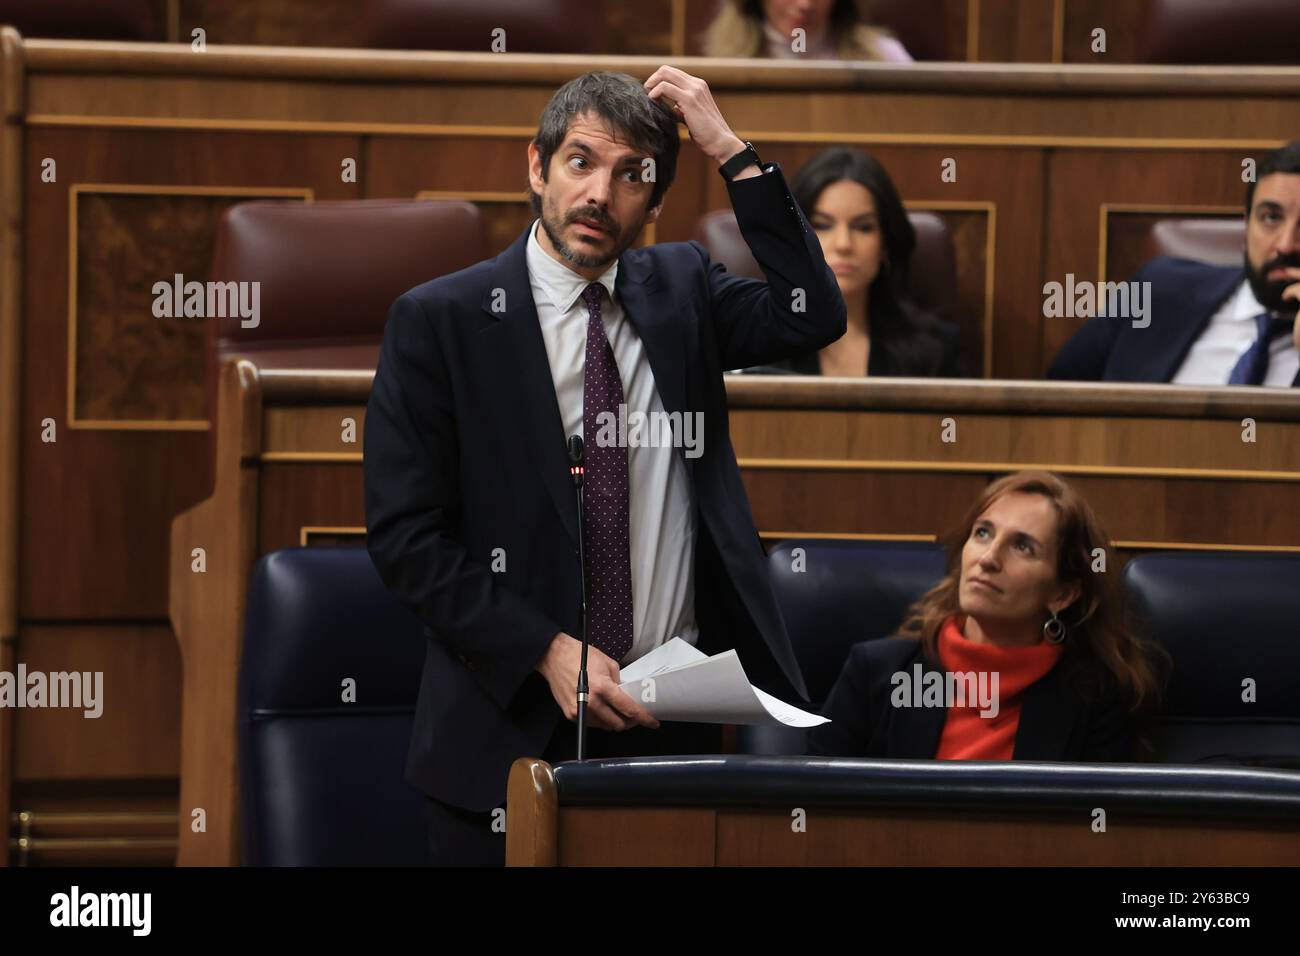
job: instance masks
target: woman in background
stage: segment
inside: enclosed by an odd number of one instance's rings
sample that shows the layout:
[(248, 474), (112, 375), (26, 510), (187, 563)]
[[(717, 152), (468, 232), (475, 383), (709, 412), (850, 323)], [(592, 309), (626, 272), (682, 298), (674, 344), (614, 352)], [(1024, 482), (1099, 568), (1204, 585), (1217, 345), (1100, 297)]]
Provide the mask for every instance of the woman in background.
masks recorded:
[(958, 328), (921, 310), (907, 299), (906, 289), (916, 236), (895, 186), (880, 163), (862, 150), (841, 147), (824, 150), (800, 169), (790, 189), (819, 238), (827, 264), (835, 274), (847, 308), (849, 325), (844, 336), (820, 351), (799, 356), (788, 362), (762, 367), (762, 371), (849, 377), (871, 376), (952, 377), (963, 375)]
[[(810, 753), (854, 757), (1074, 761), (1122, 761), (1132, 759), (1136, 717), (1156, 705), (1165, 655), (1129, 630), (1116, 567), (1093, 569), (1108, 540), (1090, 507), (1064, 480), (1051, 472), (1025, 471), (992, 482), (967, 513), (960, 538), (950, 544), (947, 576), (911, 607), (897, 636), (855, 644), (821, 712), (833, 722), (814, 728), (809, 737)], [(957, 687), (948, 675), (964, 675), (965, 694), (925, 700), (916, 685)], [(981, 700), (974, 687), (994, 691)]]
[[(851, 0), (725, 0), (704, 36), (704, 48), (706, 56), (795, 59), (832, 59), (881, 61), (905, 63), (913, 61), (903, 45), (885, 31), (869, 26), (864, 3)], [(795, 52), (795, 29), (803, 29), (805, 33), (803, 52)]]

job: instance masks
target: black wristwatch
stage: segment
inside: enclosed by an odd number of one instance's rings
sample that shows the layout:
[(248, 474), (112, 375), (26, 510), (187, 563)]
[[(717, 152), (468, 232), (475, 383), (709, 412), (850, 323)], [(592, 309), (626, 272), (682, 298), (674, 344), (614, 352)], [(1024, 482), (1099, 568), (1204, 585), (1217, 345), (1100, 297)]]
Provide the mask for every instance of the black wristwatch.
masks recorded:
[(719, 168), (719, 172), (725, 180), (732, 181), (737, 174), (752, 164), (757, 165), (762, 171), (762, 162), (754, 146), (748, 141), (744, 141), (744, 149), (727, 161)]

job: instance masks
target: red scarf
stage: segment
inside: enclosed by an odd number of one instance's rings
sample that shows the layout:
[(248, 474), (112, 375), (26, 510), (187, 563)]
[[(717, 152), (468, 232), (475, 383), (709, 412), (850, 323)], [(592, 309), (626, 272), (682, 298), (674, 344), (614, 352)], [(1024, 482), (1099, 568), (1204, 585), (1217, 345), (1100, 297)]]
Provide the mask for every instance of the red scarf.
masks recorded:
[(1007, 647), (970, 641), (962, 634), (966, 615), (958, 614), (945, 619), (938, 636), (938, 655), (943, 669), (950, 673), (987, 673), (985, 686), (992, 690), (992, 673), (998, 676), (996, 717), (982, 716), (979, 701), (967, 699), (966, 706), (959, 706), (955, 698), (949, 708), (936, 759), (969, 760), (1012, 760), (1020, 716), (1023, 691), (1050, 671), (1063, 654), (1063, 645), (1044, 642), (1028, 647)]

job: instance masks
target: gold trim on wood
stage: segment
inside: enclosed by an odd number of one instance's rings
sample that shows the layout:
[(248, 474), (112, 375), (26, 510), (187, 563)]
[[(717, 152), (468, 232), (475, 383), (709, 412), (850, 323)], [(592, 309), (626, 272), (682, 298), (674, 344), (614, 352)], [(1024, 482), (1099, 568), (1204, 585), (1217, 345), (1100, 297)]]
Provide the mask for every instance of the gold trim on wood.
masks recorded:
[(179, 818), (178, 813), (165, 811), (82, 811), (72, 812), (23, 810), (10, 813), (10, 825), (16, 825), (24, 823), (31, 825), (42, 824), (85, 825), (108, 824), (143, 824), (154, 823), (175, 824)]
[(929, 461), (785, 458), (738, 458), (738, 465), (742, 470), (855, 471), (879, 472), (884, 471), (950, 473), (980, 473), (1001, 474), (1027, 470), (1048, 470), (1064, 475), (1091, 475), (1115, 477), (1148, 477), (1152, 478), (1300, 482), (1300, 472), (1140, 466), (1097, 466), (1053, 463), (1015, 462), (951, 462)]
[[(1109, 543), (1112, 548), (1122, 550), (1207, 551), (1224, 551), (1257, 553), (1270, 552), (1300, 553), (1300, 546), (1280, 545), (1252, 545), (1187, 542), (1170, 542), (1114, 540)], [(898, 534), (764, 531), (759, 533), (760, 539), (766, 542), (804, 539), (813, 540), (857, 540), (938, 542), (938, 536), (931, 534)]]
[(259, 187), (158, 184), (74, 183), (69, 186), (69, 246), (66, 413), (67, 428), (82, 430), (157, 431), (206, 431), (211, 427), (208, 420), (180, 419), (168, 420), (112, 419), (77, 419), (76, 412), (77, 277), (78, 207), (80, 195), (105, 194), (210, 196), (254, 197), (314, 200), (314, 189), (307, 187)]
[[(831, 140), (856, 144), (1042, 148), (1074, 148), (1120, 150), (1273, 150), (1284, 144), (1284, 139), (1209, 139), (1201, 137), (1160, 138), (1069, 136), (856, 132), (829, 130), (797, 132), (779, 130), (751, 131), (736, 129), (736, 135), (745, 139), (777, 143), (818, 144)], [(309, 121), (170, 118), (41, 114), (31, 114), (23, 120), (27, 127), (71, 127), (286, 132), (435, 137), (530, 138), (536, 134), (535, 127), (513, 126), (357, 122), (313, 122)]]
[(984, 212), (988, 218), (985, 241), (985, 298), (982, 334), (983, 342), (982, 374), (986, 378), (992, 378), (993, 343), (994, 337), (994, 295), (996, 267), (997, 203), (992, 201), (972, 200), (938, 200), (934, 201), (917, 200), (904, 202), (905, 208), (923, 211), (975, 211)]
[(274, 120), (179, 117), (102, 116), (90, 114), (30, 114), (24, 121), (28, 127), (69, 127), (238, 131), (349, 134), (499, 138), (530, 138), (536, 135), (536, 127), (472, 124), (445, 124)]
[(686, 0), (671, 0), (671, 55), (675, 57), (682, 57), (687, 55), (686, 18)]
[(364, 537), (367, 529), (363, 526), (301, 526), (299, 537), (299, 546), (304, 547), (309, 546), (311, 536), (317, 534), (352, 535)]
[(758, 534), (762, 541), (772, 541), (796, 539), (892, 541), (915, 542), (937, 542), (937, 536), (933, 534), (841, 533), (825, 532), (806, 532), (762, 531)]
[(1300, 546), (1282, 545), (1255, 545), (1190, 542), (1168, 542), (1117, 540), (1112, 543), (1114, 547), (1131, 550), (1168, 550), (1213, 551), (1264, 552), (1279, 552), (1300, 553)]
[(974, 63), (979, 61), (980, 7), (980, 0), (968, 0), (967, 11), (967, 18), (966, 57), (967, 62)]
[(1063, 63), (1065, 0), (1053, 0), (1052, 25), (1052, 39), (1051, 62), (1058, 64)]
[(1108, 252), (1108, 230), (1110, 213), (1163, 213), (1201, 215), (1206, 217), (1236, 214), (1245, 215), (1241, 206), (1210, 205), (1146, 204), (1138, 203), (1102, 203), (1099, 208), (1098, 282), (1105, 282), (1107, 273), (1106, 264)]
[(284, 463), (288, 462), (309, 463), (360, 463), (362, 459), (362, 452), (264, 452), (257, 456), (258, 460), (265, 463)]

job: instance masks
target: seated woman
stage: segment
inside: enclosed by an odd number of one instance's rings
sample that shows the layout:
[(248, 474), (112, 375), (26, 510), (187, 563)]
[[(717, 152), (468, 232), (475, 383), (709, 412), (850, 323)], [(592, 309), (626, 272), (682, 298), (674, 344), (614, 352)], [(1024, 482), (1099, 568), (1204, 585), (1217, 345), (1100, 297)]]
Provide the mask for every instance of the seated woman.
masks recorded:
[(921, 310), (907, 300), (905, 289), (916, 237), (896, 189), (883, 167), (866, 152), (849, 148), (832, 148), (817, 155), (798, 172), (790, 188), (821, 242), (825, 260), (836, 275), (848, 312), (847, 334), (820, 351), (795, 357), (792, 361), (754, 368), (751, 372), (857, 377), (862, 376), (961, 377), (958, 328)]
[(1055, 473), (1028, 470), (991, 483), (964, 518), (961, 540), (951, 542), (947, 576), (911, 607), (897, 636), (855, 644), (821, 713), (833, 721), (813, 729), (809, 738), (809, 753), (853, 757), (1071, 761), (1122, 761), (1132, 759), (1136, 719), (1157, 702), (1165, 655), (1130, 631), (1117, 581), (1118, 567), (1101, 565), (1108, 541), (1088, 504)]
[[(885, 31), (866, 25), (855, 0), (815, 0), (810, 4), (794, 0), (725, 0), (703, 37), (706, 56), (794, 59), (840, 59), (910, 63), (912, 58), (900, 42)], [(803, 35), (795, 35), (795, 29), (803, 29)]]

